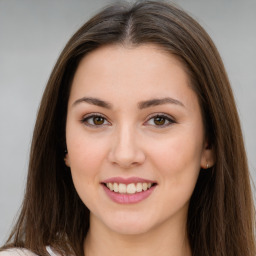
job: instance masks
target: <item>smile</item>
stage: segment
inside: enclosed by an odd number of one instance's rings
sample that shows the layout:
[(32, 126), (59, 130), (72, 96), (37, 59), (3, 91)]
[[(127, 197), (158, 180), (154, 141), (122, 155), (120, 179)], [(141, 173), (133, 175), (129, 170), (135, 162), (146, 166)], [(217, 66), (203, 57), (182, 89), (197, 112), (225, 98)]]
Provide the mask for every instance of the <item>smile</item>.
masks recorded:
[(150, 196), (157, 186), (157, 183), (153, 181), (135, 177), (133, 177), (126, 179), (119, 177), (116, 177), (105, 180), (101, 183), (104, 190), (107, 196), (113, 201), (120, 204), (133, 204), (142, 201)]
[(112, 183), (110, 182), (105, 184), (107, 188), (108, 188), (116, 193), (125, 194), (133, 194), (148, 190), (149, 189), (155, 184), (153, 183), (140, 183), (142, 182), (126, 184), (120, 183)]

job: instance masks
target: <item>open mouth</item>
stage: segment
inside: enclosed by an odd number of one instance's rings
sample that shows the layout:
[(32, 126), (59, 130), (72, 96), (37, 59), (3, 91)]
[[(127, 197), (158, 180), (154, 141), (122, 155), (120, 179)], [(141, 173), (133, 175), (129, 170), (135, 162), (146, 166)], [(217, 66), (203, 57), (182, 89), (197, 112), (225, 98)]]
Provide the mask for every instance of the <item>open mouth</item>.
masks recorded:
[(113, 183), (109, 182), (107, 183), (102, 183), (111, 191), (121, 194), (133, 194), (138, 193), (149, 190), (152, 187), (158, 185), (155, 183), (149, 183), (143, 182), (125, 184), (123, 183)]

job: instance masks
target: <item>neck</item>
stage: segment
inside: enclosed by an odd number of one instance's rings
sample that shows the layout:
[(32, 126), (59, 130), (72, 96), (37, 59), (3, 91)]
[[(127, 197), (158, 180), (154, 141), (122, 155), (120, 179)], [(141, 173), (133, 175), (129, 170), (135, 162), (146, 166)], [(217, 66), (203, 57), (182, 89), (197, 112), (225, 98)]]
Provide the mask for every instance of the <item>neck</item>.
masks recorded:
[(117, 233), (109, 229), (102, 224), (102, 223), (91, 221), (90, 227), (84, 243), (84, 248), (85, 256), (121, 256), (139, 256), (143, 255), (152, 256), (158, 255), (159, 256), (192, 256), (186, 232), (186, 225), (180, 226), (175, 223), (174, 225), (170, 225), (170, 223), (165, 223), (145, 233), (133, 235), (129, 235)]

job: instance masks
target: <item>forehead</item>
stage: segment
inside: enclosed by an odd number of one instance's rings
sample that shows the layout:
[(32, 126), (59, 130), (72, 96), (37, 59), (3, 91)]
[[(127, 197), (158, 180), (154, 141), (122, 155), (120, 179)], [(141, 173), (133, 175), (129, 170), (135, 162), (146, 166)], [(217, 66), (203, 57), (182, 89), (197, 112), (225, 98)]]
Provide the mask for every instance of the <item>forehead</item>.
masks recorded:
[(179, 98), (183, 98), (184, 101), (189, 101), (192, 96), (196, 97), (189, 84), (189, 78), (182, 63), (175, 57), (153, 44), (146, 44), (133, 47), (125, 47), (121, 45), (110, 45), (102, 47), (88, 54), (81, 60), (74, 77), (71, 90), (70, 99), (74, 101), (76, 97), (84, 96), (99, 97), (109, 97), (113, 99), (117, 98), (122, 100), (131, 97), (136, 101), (142, 98), (163, 97), (169, 96)]

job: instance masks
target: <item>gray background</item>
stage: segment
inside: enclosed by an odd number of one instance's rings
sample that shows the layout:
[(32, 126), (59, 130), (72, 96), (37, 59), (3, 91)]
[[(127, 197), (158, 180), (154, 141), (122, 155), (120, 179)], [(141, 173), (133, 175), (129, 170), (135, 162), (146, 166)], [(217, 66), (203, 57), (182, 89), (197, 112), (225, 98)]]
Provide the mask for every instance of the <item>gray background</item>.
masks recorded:
[[(22, 200), (26, 176), (30, 142), (37, 111), (41, 96), (49, 75), (58, 56), (68, 39), (86, 20), (100, 8), (111, 1), (95, 0), (37, 0), (0, 0), (0, 164), (1, 168), (0, 175), (0, 245), (4, 242), (19, 208)], [(203, 25), (215, 42), (221, 54), (232, 84), (238, 107), (243, 129), (249, 161), (250, 169), (255, 183), (256, 179), (256, 138), (255, 134), (256, 118), (256, 0), (177, 0), (178, 5), (185, 9)]]

